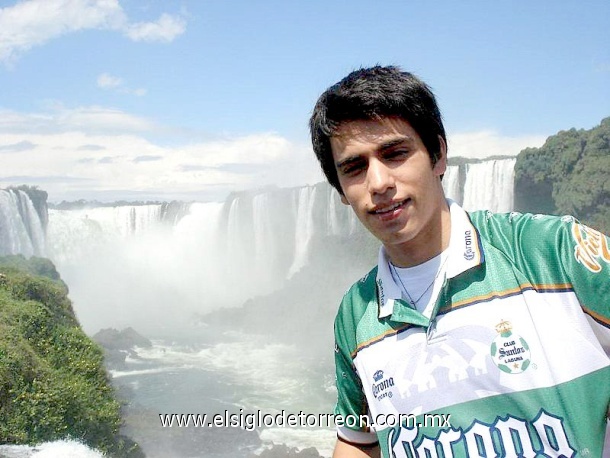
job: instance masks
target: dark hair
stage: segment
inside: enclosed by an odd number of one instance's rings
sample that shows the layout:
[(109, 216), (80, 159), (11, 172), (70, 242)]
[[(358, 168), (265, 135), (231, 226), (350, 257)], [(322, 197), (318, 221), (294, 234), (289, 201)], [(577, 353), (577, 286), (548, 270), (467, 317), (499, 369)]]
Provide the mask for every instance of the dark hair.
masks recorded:
[(330, 139), (342, 123), (351, 121), (373, 119), (394, 116), (401, 118), (408, 122), (419, 135), (430, 156), (433, 165), (440, 158), (441, 148), (439, 136), (446, 142), (446, 136), (440, 111), (437, 105), (434, 95), (429, 87), (417, 77), (394, 66), (375, 66), (370, 68), (364, 68), (354, 71), (324, 92), (317, 101), (310, 119), (310, 130), (313, 148), (325, 175), (330, 184), (343, 194), (333, 160)]

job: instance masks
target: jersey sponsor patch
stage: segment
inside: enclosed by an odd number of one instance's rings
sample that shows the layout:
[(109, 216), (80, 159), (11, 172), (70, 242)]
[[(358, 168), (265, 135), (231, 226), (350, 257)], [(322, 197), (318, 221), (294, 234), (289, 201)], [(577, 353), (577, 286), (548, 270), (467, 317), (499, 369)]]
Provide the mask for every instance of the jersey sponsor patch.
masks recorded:
[(466, 230), (465, 233), (465, 246), (464, 259), (465, 259), (469, 261), (473, 260), (475, 256), (475, 254), (472, 247), (473, 242), (472, 237), (472, 231), (470, 230)]
[(576, 449), (572, 446), (565, 430), (563, 418), (548, 413), (542, 408), (535, 419), (529, 421), (513, 416), (497, 417), (492, 424), (476, 420), (466, 428), (457, 428), (443, 429), (430, 436), (422, 434), (418, 427), (402, 427), (391, 430), (387, 438), (387, 447), (391, 452), (391, 456), (396, 458), (427, 457), (452, 458), (456, 456), (476, 457), (511, 456), (520, 456), (531, 457), (538, 456), (570, 458), (576, 456)]
[(394, 377), (385, 377), (383, 370), (377, 370), (373, 376), (374, 382), (372, 385), (372, 394), (378, 401), (385, 398), (393, 398), (393, 393), (392, 389), (394, 386)]
[(576, 261), (580, 263), (590, 271), (594, 273), (599, 273), (602, 269), (601, 262), (610, 263), (610, 252), (606, 237), (598, 231), (578, 223), (573, 223), (571, 233), (576, 244), (574, 250), (574, 254)]

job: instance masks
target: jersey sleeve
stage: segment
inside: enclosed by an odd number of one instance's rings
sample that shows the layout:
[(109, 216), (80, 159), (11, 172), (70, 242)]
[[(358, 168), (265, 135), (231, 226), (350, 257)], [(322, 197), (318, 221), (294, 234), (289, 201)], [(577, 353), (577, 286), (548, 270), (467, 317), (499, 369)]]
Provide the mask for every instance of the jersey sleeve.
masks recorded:
[(581, 223), (571, 216), (563, 217), (514, 213), (508, 214), (494, 214), (476, 211), (473, 217), (479, 221), (477, 225), (483, 236), (508, 256), (528, 278), (536, 289), (571, 289), (577, 297), (595, 335), (606, 353), (610, 357), (610, 239), (600, 232)]
[(588, 317), (592, 328), (606, 353), (610, 358), (610, 241), (608, 237), (598, 231), (570, 218), (565, 218), (562, 240), (562, 266), (584, 311)]
[[(368, 416), (368, 405), (362, 387), (361, 382), (353, 363), (352, 352), (355, 348), (355, 325), (352, 315), (349, 310), (349, 300), (345, 297), (335, 320), (335, 358), (337, 401), (334, 412), (338, 438), (344, 441), (356, 445), (370, 446), (378, 442), (377, 435), (368, 428), (366, 422), (362, 421), (363, 416)], [(369, 417), (368, 424), (372, 424)]]

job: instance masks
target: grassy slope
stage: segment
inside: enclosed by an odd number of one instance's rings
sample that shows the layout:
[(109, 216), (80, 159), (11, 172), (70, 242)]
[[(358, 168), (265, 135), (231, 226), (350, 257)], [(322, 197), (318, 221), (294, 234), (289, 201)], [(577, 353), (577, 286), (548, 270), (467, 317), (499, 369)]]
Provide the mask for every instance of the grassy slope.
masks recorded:
[(115, 456), (138, 456), (137, 446), (117, 434), (121, 423), (120, 408), (103, 365), (103, 353), (99, 346), (85, 335), (75, 317), (66, 287), (49, 261), (38, 258), (25, 259), (19, 256), (0, 257), (0, 443), (31, 444), (70, 437)]

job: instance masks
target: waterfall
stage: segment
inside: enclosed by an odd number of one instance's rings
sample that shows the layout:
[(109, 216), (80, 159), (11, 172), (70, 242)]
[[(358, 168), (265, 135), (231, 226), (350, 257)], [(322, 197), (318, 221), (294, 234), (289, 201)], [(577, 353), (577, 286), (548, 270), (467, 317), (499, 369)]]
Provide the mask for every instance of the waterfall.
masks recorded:
[(482, 161), (468, 162), (458, 165), (452, 165), (448, 166), (442, 181), (446, 196), (458, 202), (468, 211), (481, 210), (489, 210), (493, 212), (508, 212), (513, 210), (513, 194), (514, 168), (517, 158), (506, 158), (504, 159), (490, 159)]
[[(45, 242), (44, 227), (27, 193), (19, 190), (0, 190), (0, 247), (4, 253), (13, 253), (45, 255), (53, 261), (69, 287), (82, 326), (118, 326), (148, 320), (151, 324), (168, 325), (173, 320), (219, 308), (240, 306), (250, 298), (271, 293), (279, 289), (315, 257), (326, 256), (325, 247), (338, 243), (347, 247), (351, 239), (362, 240), (358, 231), (365, 231), (349, 206), (343, 205), (338, 193), (325, 182), (313, 186), (262, 189), (231, 194), (225, 202), (98, 206), (92, 208), (48, 209), (48, 224)], [(442, 181), (448, 196), (463, 204), (469, 210), (484, 208), (494, 211), (510, 211), (512, 207), (512, 182), (515, 159), (497, 159), (449, 166)]]
[(240, 193), (232, 196), (224, 203), (219, 225), (219, 233), (224, 252), (219, 261), (219, 268), (227, 279), (234, 279), (232, 289), (241, 292), (241, 300), (260, 294), (266, 293), (278, 287), (278, 281), (282, 278), (288, 262), (285, 258), (292, 245), (292, 206), (286, 203), (282, 192), (278, 190), (266, 190), (262, 191)]
[(47, 233), (47, 256), (54, 262), (63, 278), (70, 287), (70, 297), (74, 302), (77, 315), (86, 331), (95, 332), (101, 327), (119, 327), (141, 322), (144, 327), (161, 327), (173, 325), (192, 316), (193, 311), (210, 309), (212, 304), (224, 304), (221, 300), (230, 289), (226, 284), (214, 280), (219, 267), (218, 227), (222, 205), (217, 203), (184, 204), (188, 210), (175, 224), (171, 216), (168, 221), (164, 204), (153, 205), (102, 207), (68, 210), (50, 209)]
[(463, 207), (467, 210), (474, 210), (485, 209), (494, 212), (508, 212), (513, 210), (513, 189), (515, 158), (507, 159), (489, 160), (478, 163), (467, 164), (466, 176), (463, 193)]
[(25, 191), (14, 189), (1, 189), (0, 194), (0, 254), (21, 254), (27, 257), (34, 255), (41, 256), (45, 254), (45, 239), (43, 221), (36, 210), (32, 201)]
[(261, 193), (254, 196), (252, 204), (253, 208), (253, 223), (255, 264), (261, 268), (266, 269), (273, 269), (273, 260), (277, 258), (277, 246), (274, 242), (274, 236), (273, 225), (269, 216), (273, 210), (272, 206), (270, 193)]
[(446, 171), (443, 177), (442, 184), (445, 191), (445, 195), (449, 198), (453, 199), (457, 202), (463, 202), (462, 183), (462, 167), (458, 166), (448, 166)]
[(316, 187), (303, 187), (299, 192), (297, 202), (297, 213), (296, 220), (294, 260), (288, 271), (288, 276), (290, 277), (300, 270), (307, 262), (308, 250), (309, 244), (314, 232), (313, 209), (316, 202)]
[(353, 233), (358, 227), (358, 220), (354, 213), (349, 206), (342, 204), (339, 193), (330, 186), (327, 186), (321, 189), (326, 191), (325, 195), (327, 208), (328, 234), (331, 235), (348, 235)]
[(255, 271), (258, 275), (249, 277), (255, 278), (259, 290), (278, 287), (278, 282), (290, 278), (308, 263), (311, 240), (317, 236), (347, 236), (358, 228), (355, 216), (349, 207), (341, 204), (337, 192), (324, 182), (315, 185), (298, 188), (267, 189), (236, 194), (232, 196), (225, 202), (220, 232), (223, 236), (223, 245), (233, 263), (231, 268), (233, 272), (247, 273), (241, 269), (245, 266), (249, 271)]
[(227, 220), (224, 245), (227, 258), (234, 261), (233, 271), (241, 270), (251, 256), (250, 249), (252, 245), (251, 241), (249, 240), (251, 233), (245, 233), (243, 228), (247, 225), (247, 221), (242, 221), (245, 216), (241, 210), (243, 204), (239, 198), (235, 198), (224, 205), (228, 207), (228, 216)]

